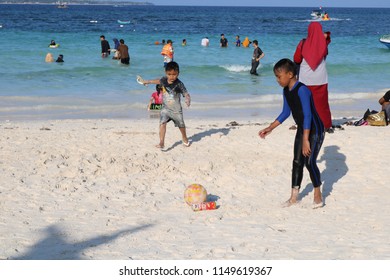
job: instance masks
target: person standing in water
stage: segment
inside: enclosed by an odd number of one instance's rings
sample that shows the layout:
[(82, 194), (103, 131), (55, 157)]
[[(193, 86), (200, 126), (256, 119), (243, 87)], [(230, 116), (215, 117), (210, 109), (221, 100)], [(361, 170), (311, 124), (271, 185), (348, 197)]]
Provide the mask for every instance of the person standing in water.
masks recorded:
[(125, 43), (123, 39), (120, 39), (120, 44), (118, 48), (117, 52), (119, 52), (119, 54), (120, 60), (122, 64), (129, 65), (130, 63), (130, 56), (128, 51), (128, 47)]
[(258, 67), (260, 63), (260, 58), (261, 60), (264, 56), (265, 55), (263, 51), (259, 48), (257, 39), (256, 41), (255, 39), (253, 42), (254, 51), (253, 53), (251, 67), (250, 74), (254, 75), (258, 75), (257, 70)]
[(110, 46), (107, 40), (106, 40), (104, 35), (102, 35), (100, 36), (101, 44), (101, 54), (102, 58), (105, 58), (109, 56), (110, 54)]
[(168, 63), (172, 61), (173, 61), (174, 54), (173, 43), (171, 39), (167, 40), (167, 44), (164, 45), (162, 51), (161, 50), (161, 55), (163, 55), (164, 61), (164, 69)]

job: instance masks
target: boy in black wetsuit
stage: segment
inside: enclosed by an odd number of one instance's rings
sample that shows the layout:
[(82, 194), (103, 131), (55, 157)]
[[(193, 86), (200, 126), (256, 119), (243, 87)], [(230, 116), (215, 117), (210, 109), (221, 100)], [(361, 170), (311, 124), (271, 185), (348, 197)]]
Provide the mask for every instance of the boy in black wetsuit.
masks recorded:
[(282, 59), (274, 65), (274, 73), (280, 86), (283, 86), (283, 93), (284, 101), (283, 110), (273, 123), (266, 128), (259, 131), (259, 137), (264, 138), (292, 114), (297, 125), (297, 129), (294, 146), (294, 155), (292, 173), (292, 184), (291, 197), (285, 202), (284, 206), (290, 206), (298, 202), (298, 196), (301, 185), (303, 174), (303, 168), (305, 165), (309, 173), (314, 189), (314, 195), (313, 208), (318, 208), (323, 206), (322, 196), (320, 187), (322, 183), (319, 170), (316, 163), (318, 155), (324, 139), (324, 126), (315, 109), (310, 90), (303, 84), (297, 80), (296, 73), (296, 66), (290, 59)]

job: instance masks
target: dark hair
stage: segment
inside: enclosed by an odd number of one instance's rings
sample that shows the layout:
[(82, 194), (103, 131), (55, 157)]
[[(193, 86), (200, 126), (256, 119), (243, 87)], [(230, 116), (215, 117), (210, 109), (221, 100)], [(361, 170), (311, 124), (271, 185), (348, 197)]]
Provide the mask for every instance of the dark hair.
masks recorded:
[(224, 36), (223, 32), (220, 36)]
[(173, 43), (172, 40), (168, 39), (167, 42), (167, 44), (172, 43)]
[(168, 63), (167, 64), (165, 68), (165, 71), (175, 70), (175, 71), (179, 72), (179, 67), (178, 63), (177, 63), (173, 61), (172, 61)]
[(278, 71), (283, 70), (287, 72), (291, 72), (295, 77), (297, 74), (297, 67), (295, 63), (289, 59), (285, 58), (284, 58), (280, 60), (274, 65), (273, 71), (275, 72)]
[(160, 84), (156, 84), (156, 91), (159, 92), (162, 90), (162, 86)]
[(253, 40), (253, 42), (251, 43), (258, 45), (258, 41), (257, 40)]
[(121, 44), (124, 44), (124, 40), (122, 39), (119, 40)]
[(105, 37), (106, 36), (102, 35), (99, 37), (105, 39)]

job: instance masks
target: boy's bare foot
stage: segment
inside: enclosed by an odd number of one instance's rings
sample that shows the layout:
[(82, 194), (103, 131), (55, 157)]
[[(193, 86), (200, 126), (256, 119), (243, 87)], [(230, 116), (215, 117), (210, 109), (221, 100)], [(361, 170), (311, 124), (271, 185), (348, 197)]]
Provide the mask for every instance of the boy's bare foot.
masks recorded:
[(187, 142), (183, 141), (183, 145), (187, 147), (188, 147), (192, 144), (188, 141)]
[(313, 205), (313, 209), (315, 209), (320, 208), (324, 206), (322, 195), (320, 188), (321, 187), (317, 187), (315, 188), (314, 189), (314, 194)]
[(163, 149), (164, 148), (164, 144), (159, 144), (155, 146), (156, 148)]
[(293, 205), (298, 203), (298, 199), (299, 189), (297, 188), (292, 188), (291, 195), (291, 196), (288, 200), (283, 203), (282, 202), (282, 207), (289, 207)]
[(292, 206), (298, 203), (298, 201), (293, 201), (290, 199), (286, 200), (288, 201), (283, 202), (281, 206), (284, 208)]
[(314, 202), (313, 203), (312, 208), (315, 209), (321, 208), (324, 207), (324, 203), (322, 201), (318, 203)]

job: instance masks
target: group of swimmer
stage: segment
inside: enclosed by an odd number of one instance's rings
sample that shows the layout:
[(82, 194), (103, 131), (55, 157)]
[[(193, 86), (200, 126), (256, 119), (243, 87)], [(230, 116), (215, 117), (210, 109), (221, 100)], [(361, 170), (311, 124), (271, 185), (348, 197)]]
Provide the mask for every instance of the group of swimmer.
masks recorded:
[[(130, 64), (130, 59), (129, 50), (123, 39), (118, 40), (117, 38), (113, 38), (114, 48), (111, 48), (109, 43), (106, 39), (104, 35), (100, 35), (101, 47), (101, 54), (102, 58), (106, 58), (110, 56), (112, 51), (114, 54), (112, 59), (119, 60), (121, 64), (128, 65)], [(264, 52), (259, 48), (257, 40), (250, 41), (247, 36), (244, 41), (240, 41), (240, 36), (236, 34), (235, 41), (235, 47), (248, 47), (252, 44), (254, 48), (252, 59), (252, 64), (250, 72), (253, 75), (257, 75), (257, 69), (260, 63), (260, 59), (264, 58)], [(174, 60), (174, 54), (173, 41), (169, 39), (165, 41), (164, 39), (160, 42), (156, 41), (155, 45), (162, 45), (161, 55), (163, 56), (164, 69), (166, 65)], [(147, 107), (148, 110), (160, 110), (163, 102), (162, 99), (161, 86), (157, 84), (156, 91), (152, 94)], [(47, 53), (45, 60), (47, 62), (64, 62), (64, 57), (61, 53), (55, 61), (51, 53)], [(220, 47), (224, 48), (228, 47), (228, 40), (223, 33), (221, 34), (220, 43)], [(201, 41), (201, 46), (207, 47), (210, 45), (210, 41), (208, 37), (204, 37)], [(60, 46), (52, 39), (48, 47), (52, 48), (56, 48)], [(183, 38), (181, 46), (187, 46), (187, 40)]]
[[(45, 61), (46, 62), (48, 63), (55, 62), (61, 63), (64, 62), (63, 58), (65, 57), (61, 54), (60, 53), (56, 60), (54, 58), (52, 54), (50, 52), (46, 54)], [(59, 47), (59, 44), (58, 44), (53, 40), (52, 39), (49, 45), (49, 48), (55, 48)]]
[(101, 45), (101, 54), (102, 58), (105, 58), (109, 56), (111, 52), (114, 52), (114, 55), (112, 59), (119, 60), (121, 64), (128, 65), (130, 64), (130, 57), (128, 47), (125, 43), (124, 39), (119, 40), (116, 38), (113, 39), (114, 44), (114, 48), (112, 50), (108, 41), (106, 40), (104, 35), (100, 35)]

